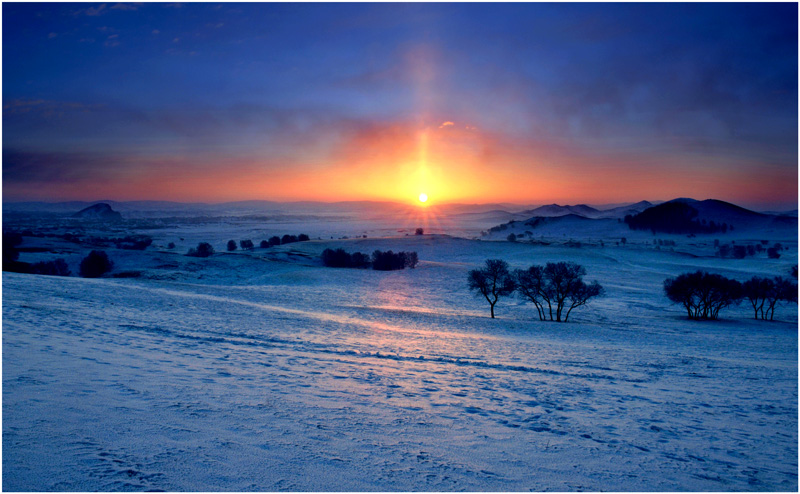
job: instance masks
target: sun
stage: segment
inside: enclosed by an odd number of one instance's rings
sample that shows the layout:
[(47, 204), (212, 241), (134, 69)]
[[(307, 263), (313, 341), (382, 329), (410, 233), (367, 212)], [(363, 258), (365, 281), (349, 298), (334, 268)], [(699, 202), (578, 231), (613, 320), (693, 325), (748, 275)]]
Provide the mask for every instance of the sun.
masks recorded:
[(427, 194), (423, 193), (421, 193), (418, 198), (420, 202), (424, 203), (427, 202), (428, 198)]

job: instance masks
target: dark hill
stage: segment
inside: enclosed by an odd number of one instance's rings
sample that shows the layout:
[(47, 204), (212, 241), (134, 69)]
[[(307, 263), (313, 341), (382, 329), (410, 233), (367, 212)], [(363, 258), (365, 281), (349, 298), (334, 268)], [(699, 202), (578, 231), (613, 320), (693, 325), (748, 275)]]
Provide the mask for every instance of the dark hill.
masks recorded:
[(749, 227), (770, 219), (770, 216), (755, 212), (724, 201), (710, 199), (702, 201), (685, 198), (680, 198), (646, 209), (639, 214), (625, 216), (625, 222), (632, 230), (650, 230), (654, 232), (682, 234), (713, 233), (720, 232), (724, 233), (735, 227)]
[(123, 219), (120, 213), (113, 210), (109, 204), (105, 203), (97, 203), (82, 210), (72, 215), (73, 218), (77, 218), (107, 221), (117, 221)]

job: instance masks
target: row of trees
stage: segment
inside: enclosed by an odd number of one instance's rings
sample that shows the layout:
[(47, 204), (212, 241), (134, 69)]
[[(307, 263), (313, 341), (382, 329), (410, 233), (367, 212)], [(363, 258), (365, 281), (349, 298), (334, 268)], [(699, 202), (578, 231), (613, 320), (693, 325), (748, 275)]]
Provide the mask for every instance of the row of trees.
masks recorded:
[[(286, 234), (281, 237), (277, 236), (273, 236), (266, 240), (262, 240), (259, 245), (262, 248), (268, 248), (273, 246), (282, 245), (311, 240), (307, 234), (291, 235)], [(255, 247), (253, 241), (249, 239), (241, 240), (240, 239), (239, 246), (242, 250), (251, 250)], [(227, 244), (227, 251), (235, 251), (237, 248), (237, 244), (235, 240), (229, 240)]]
[(483, 296), (490, 305), (490, 316), (494, 318), (494, 308), (500, 297), (509, 296), (516, 292), (521, 299), (534, 303), (540, 319), (566, 323), (572, 310), (585, 304), (592, 298), (603, 295), (604, 289), (595, 281), (588, 285), (583, 281), (586, 271), (584, 267), (572, 262), (564, 262), (548, 263), (544, 266), (534, 265), (525, 270), (517, 269), (512, 272), (505, 261), (497, 259), (486, 260), (485, 268), (472, 270), (468, 273), (468, 287), (479, 296)]
[[(14, 254), (9, 254), (7, 258), (4, 250), (3, 269), (5, 271), (32, 274), (54, 276), (70, 276), (72, 273), (66, 261), (62, 257), (51, 261), (42, 261), (34, 263), (19, 262)], [(93, 278), (101, 276), (113, 268), (113, 263), (104, 251), (93, 250), (86, 257), (81, 260), (79, 267), (79, 273), (80, 277)]]
[(690, 319), (703, 320), (717, 320), (720, 310), (732, 305), (737, 305), (746, 299), (753, 307), (755, 319), (773, 320), (776, 305), (781, 301), (797, 303), (798, 288), (796, 284), (783, 277), (765, 278), (755, 276), (743, 283), (720, 275), (699, 270), (693, 273), (687, 273), (665, 280), (664, 287), (667, 298), (677, 304), (683, 305)]
[(771, 247), (762, 247), (767, 244), (764, 240), (759, 244), (748, 244), (742, 245), (730, 244), (720, 244), (719, 240), (715, 240), (716, 256), (724, 258), (731, 257), (737, 259), (742, 259), (748, 256), (753, 256), (766, 250), (767, 256), (771, 259), (776, 259), (780, 258), (780, 252), (784, 249), (780, 243), (776, 243)]
[(360, 252), (356, 252), (351, 254), (340, 248), (333, 250), (328, 248), (323, 251), (321, 255), (321, 259), (324, 265), (328, 267), (347, 268), (369, 268), (370, 266), (375, 270), (387, 271), (408, 268), (415, 268), (418, 263), (418, 256), (416, 252), (408, 252), (402, 251), (395, 253), (391, 250), (387, 251), (383, 251), (377, 250), (373, 252), (371, 257)]
[[(533, 303), (541, 320), (567, 322), (572, 310), (585, 304), (593, 298), (605, 294), (602, 286), (595, 281), (589, 284), (583, 281), (586, 271), (584, 267), (572, 262), (548, 263), (544, 266), (534, 265), (525, 270), (517, 269), (511, 271), (505, 260), (489, 259), (483, 268), (472, 270), (468, 273), (468, 287), (479, 296), (483, 296), (489, 304), (491, 318), (495, 317), (494, 308), (500, 298), (516, 293), (522, 299)], [(798, 286), (789, 279), (779, 276), (773, 278), (753, 277), (743, 283), (720, 275), (699, 270), (692, 273), (686, 273), (664, 281), (664, 290), (668, 299), (673, 302), (684, 306), (690, 319), (703, 320), (717, 320), (721, 310), (747, 300), (753, 308), (755, 319), (773, 320), (776, 307), (780, 301), (798, 303)], [(794, 267), (792, 273), (796, 276), (798, 268)]]

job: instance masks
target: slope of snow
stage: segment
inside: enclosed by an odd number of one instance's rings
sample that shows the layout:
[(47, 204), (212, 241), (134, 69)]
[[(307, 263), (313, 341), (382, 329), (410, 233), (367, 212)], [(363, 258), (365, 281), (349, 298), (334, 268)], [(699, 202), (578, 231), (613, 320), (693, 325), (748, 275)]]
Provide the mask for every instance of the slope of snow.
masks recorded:
[[(745, 306), (724, 310), (721, 322), (691, 322), (661, 295), (664, 278), (701, 267), (738, 278), (783, 274), (797, 261), (796, 251), (777, 260), (727, 260), (645, 248), (644, 243), (592, 249), (469, 240), (438, 235), (396, 237), (313, 241), (197, 259), (166, 252), (108, 250), (118, 270), (141, 269), (142, 278), (89, 280), (3, 273), (3, 489), (8, 490), (326, 491), (559, 490), (674, 491), (797, 490), (797, 305), (780, 306), (774, 323), (754, 321)], [(607, 296), (575, 311), (569, 324), (539, 322), (534, 308), (514, 298), (500, 301), (494, 321), (488, 317), (488, 304), (466, 290), (466, 273), (488, 258), (503, 258), (516, 268), (557, 260), (576, 260), (606, 288)], [(323, 268), (316, 256), (327, 247), (370, 253), (373, 249), (416, 250), (421, 260), (417, 269), (392, 272)], [(211, 233), (180, 230), (194, 239)], [(164, 230), (157, 245), (176, 234)]]

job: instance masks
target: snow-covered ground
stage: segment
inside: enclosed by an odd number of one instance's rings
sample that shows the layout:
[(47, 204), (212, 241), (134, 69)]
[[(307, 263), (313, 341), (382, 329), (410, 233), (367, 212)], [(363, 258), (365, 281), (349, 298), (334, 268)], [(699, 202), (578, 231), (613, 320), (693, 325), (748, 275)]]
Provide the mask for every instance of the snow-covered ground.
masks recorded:
[[(722, 311), (720, 322), (693, 322), (663, 296), (664, 278), (700, 268), (743, 280), (755, 275), (786, 275), (797, 260), (797, 237), (775, 239), (787, 247), (781, 258), (718, 259), (711, 256), (713, 236), (685, 240), (673, 250), (656, 250), (646, 237), (631, 235), (627, 245), (616, 245), (617, 225), (602, 246), (568, 247), (554, 240), (568, 235), (554, 231), (551, 245), (471, 240), (440, 235), (408, 236), (387, 225), (382, 238), (340, 239), (316, 223), (281, 226), (233, 222), (215, 229), (208, 225), (153, 229), (154, 246), (143, 252), (106, 249), (119, 271), (139, 270), (141, 278), (80, 279), (3, 273), (3, 489), (7, 491), (226, 490), (293, 491), (592, 490), (639, 491), (796, 491), (798, 487), (798, 388), (797, 305), (781, 305), (773, 322), (754, 321), (746, 305)], [(540, 322), (533, 307), (514, 298), (501, 299), (491, 320), (487, 303), (467, 291), (466, 275), (488, 258), (506, 259), (514, 268), (562, 260), (579, 262), (608, 295), (574, 311), (568, 324)], [(370, 253), (374, 250), (417, 250), (421, 262), (416, 269), (390, 272), (322, 267), (317, 256), (327, 247)], [(220, 253), (227, 238), (255, 240), (277, 233), (307, 233), (318, 240), (247, 252)], [(74, 272), (86, 251), (64, 241), (26, 238), (26, 245), (47, 245), (61, 254), (22, 253), (23, 262), (64, 256)], [(212, 234), (218, 254), (205, 260), (180, 255)], [(349, 229), (337, 224), (337, 235), (360, 235), (368, 229), (359, 223)], [(160, 247), (172, 240), (180, 245), (171, 251)]]

